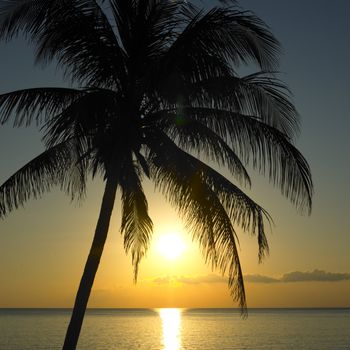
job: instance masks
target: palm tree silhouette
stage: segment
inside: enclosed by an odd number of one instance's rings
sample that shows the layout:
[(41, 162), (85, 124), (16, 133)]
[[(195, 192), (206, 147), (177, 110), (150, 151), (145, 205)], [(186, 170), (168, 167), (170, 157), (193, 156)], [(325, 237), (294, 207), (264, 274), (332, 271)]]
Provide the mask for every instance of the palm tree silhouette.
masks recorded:
[[(0, 95), (0, 124), (12, 121), (15, 126), (24, 126), (35, 123), (42, 128), (45, 151), (11, 176), (0, 188), (0, 217), (4, 216), (33, 197), (39, 197), (57, 184), (73, 198), (84, 196), (88, 176), (102, 176), (105, 186), (100, 212), (93, 241), (80, 284), (63, 348), (75, 350), (89, 297), (107, 235), (117, 189), (121, 192), (122, 214), (121, 231), (126, 252), (131, 252), (136, 281), (140, 261), (147, 251), (152, 233), (152, 221), (148, 214), (147, 202), (142, 185), (143, 176), (147, 176), (177, 209), (186, 222), (189, 231), (200, 246), (206, 261), (229, 277), (228, 286), (232, 296), (245, 311), (246, 305), (243, 277), (237, 250), (236, 226), (257, 235), (260, 261), (268, 251), (263, 222), (271, 220), (268, 213), (237, 186), (250, 186), (250, 179), (245, 166), (250, 165), (267, 176), (297, 208), (311, 210), (312, 182), (308, 164), (293, 144), (298, 128), (298, 114), (290, 101), (288, 89), (275, 75), (279, 54), (279, 44), (263, 22), (252, 13), (242, 11), (228, 0), (206, 12), (187, 1), (143, 0), (10, 0), (0, 2), (0, 38), (8, 41), (23, 31), (36, 48), (36, 58), (39, 63), (56, 62), (76, 88), (32, 88)], [(235, 69), (245, 64), (255, 64), (259, 72), (246, 76), (239, 76)], [(214, 164), (226, 166), (232, 176), (232, 181), (213, 168)]]

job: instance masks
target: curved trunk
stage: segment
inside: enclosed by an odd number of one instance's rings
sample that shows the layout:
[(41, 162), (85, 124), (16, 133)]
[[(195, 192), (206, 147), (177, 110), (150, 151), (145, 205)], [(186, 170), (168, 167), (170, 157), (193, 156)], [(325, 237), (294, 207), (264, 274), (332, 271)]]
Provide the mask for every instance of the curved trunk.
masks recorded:
[(70, 321), (67, 331), (63, 347), (63, 350), (72, 350), (76, 349), (77, 344), (82, 325), (85, 312), (92, 287), (107, 236), (111, 216), (114, 204), (117, 186), (115, 179), (111, 175), (107, 179), (98, 220), (93, 241), (80, 283)]

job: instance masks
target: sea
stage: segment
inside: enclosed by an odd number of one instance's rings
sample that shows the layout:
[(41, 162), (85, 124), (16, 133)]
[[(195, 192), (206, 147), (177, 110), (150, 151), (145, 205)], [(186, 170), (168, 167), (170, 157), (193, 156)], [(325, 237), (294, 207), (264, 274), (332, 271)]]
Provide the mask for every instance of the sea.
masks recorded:
[[(242, 318), (238, 309), (181, 309), (171, 308), (169, 309), (91, 309), (87, 310), (78, 345), (79, 350), (140, 350), (211, 350), (258, 349), (279, 350), (289, 349), (298, 350), (331, 350), (350, 349), (350, 309), (249, 309), (248, 318)], [(0, 309), (0, 350), (61, 349), (70, 316), (71, 310), (67, 309)]]

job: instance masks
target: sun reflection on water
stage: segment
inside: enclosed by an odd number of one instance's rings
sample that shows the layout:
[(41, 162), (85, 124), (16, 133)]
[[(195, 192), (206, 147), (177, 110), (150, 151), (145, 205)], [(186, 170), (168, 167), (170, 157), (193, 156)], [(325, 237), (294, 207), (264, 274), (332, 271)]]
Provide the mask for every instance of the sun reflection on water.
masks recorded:
[(159, 312), (162, 322), (163, 338), (163, 350), (180, 350), (181, 346), (181, 310), (174, 308), (167, 308), (163, 309), (160, 309)]

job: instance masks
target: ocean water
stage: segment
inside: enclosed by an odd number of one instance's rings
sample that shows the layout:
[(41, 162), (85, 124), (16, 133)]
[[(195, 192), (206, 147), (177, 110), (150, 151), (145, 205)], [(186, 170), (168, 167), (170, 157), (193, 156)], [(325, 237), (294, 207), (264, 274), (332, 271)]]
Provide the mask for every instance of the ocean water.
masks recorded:
[[(239, 311), (233, 309), (89, 309), (86, 315), (78, 346), (79, 350), (132, 350), (136, 349), (153, 350), (208, 350), (261, 349), (326, 350), (350, 349), (350, 309), (250, 309), (248, 319), (241, 319)], [(71, 310), (63, 309), (0, 309), (0, 350), (61, 349)]]

